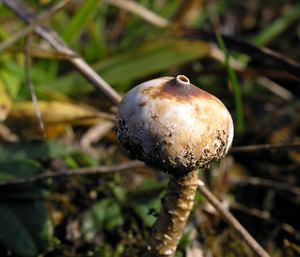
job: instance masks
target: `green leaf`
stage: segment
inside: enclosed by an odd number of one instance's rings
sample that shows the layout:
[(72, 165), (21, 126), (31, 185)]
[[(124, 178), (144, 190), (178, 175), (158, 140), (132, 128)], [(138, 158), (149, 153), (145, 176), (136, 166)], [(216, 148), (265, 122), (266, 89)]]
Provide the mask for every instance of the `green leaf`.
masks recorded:
[(153, 226), (157, 218), (153, 215), (152, 216), (151, 211), (154, 211), (158, 213), (161, 205), (161, 199), (163, 195), (162, 193), (160, 197), (156, 197), (148, 201), (146, 201), (142, 203), (136, 203), (134, 207), (134, 210), (137, 214), (143, 221), (144, 224), (150, 227), (151, 226)]
[(5, 245), (7, 249), (12, 251), (18, 255), (26, 257), (27, 256), (37, 256), (37, 249), (33, 239), (14, 211), (11, 209), (9, 205), (1, 204), (0, 202), (0, 220), (1, 218), (0, 227), (0, 242)]
[(87, 0), (83, 2), (82, 6), (78, 9), (76, 13), (70, 22), (66, 27), (62, 36), (67, 42), (71, 42), (82, 28), (85, 24), (88, 18), (92, 16), (93, 11), (97, 10), (96, 6), (98, 5), (99, 1), (100, 0)]
[(38, 250), (42, 251), (46, 249), (50, 242), (53, 234), (53, 227), (48, 214), (47, 210), (44, 205), (43, 201), (39, 200), (35, 200), (33, 201), (16, 201), (14, 202), (10, 201), (9, 204), (10, 208), (16, 213), (16, 215), (25, 227), (30, 234)]
[(82, 232), (86, 240), (89, 240), (94, 237), (97, 232), (102, 229), (106, 229), (109, 231), (114, 229), (115, 227), (123, 224), (123, 220), (120, 207), (114, 200), (115, 199), (108, 198), (101, 200), (96, 203), (85, 212), (82, 219)]
[(6, 89), (9, 93), (9, 94), (12, 98), (16, 98), (19, 92), (21, 87), (21, 83), (24, 76), (24, 70), (20, 64), (18, 63), (8, 55), (1, 55), (0, 66), (0, 78), (3, 82)]
[(13, 179), (20, 177), (25, 177), (34, 175), (40, 172), (41, 171), (41, 167), (39, 163), (35, 161), (27, 159), (19, 159), (14, 160), (0, 161), (0, 180), (4, 180)]
[[(170, 40), (158, 40), (153, 42), (149, 42), (136, 49), (123, 53), (117, 54), (95, 64), (93, 67), (107, 82), (113, 85), (117, 85), (118, 89), (122, 89), (124, 91), (128, 90), (128, 86), (124, 87), (120, 87), (123, 85), (129, 85), (134, 80), (160, 72), (165, 71), (169, 69), (200, 58), (205, 56), (209, 53), (210, 49), (208, 44), (197, 41), (178, 39), (174, 39)], [(92, 89), (92, 86), (87, 84), (89, 83), (76, 72), (72, 72), (68, 74), (52, 83), (40, 85), (40, 92), (44, 86), (45, 87), (68, 94), (72, 94), (80, 92), (86, 92)]]
[(38, 252), (46, 249), (52, 237), (53, 229), (46, 210), (42, 201), (17, 201), (3, 202), (0, 202), (0, 242), (8, 249), (21, 256), (36, 256)]
[[(46, 210), (42, 201), (46, 191), (40, 184), (25, 184), (23, 185), (13, 185), (1, 186), (0, 191), (0, 241), (8, 249), (21, 256), (36, 256), (38, 252), (44, 250), (49, 244), (52, 235), (53, 229)], [(38, 174), (42, 171), (41, 165), (37, 162), (29, 159), (17, 159), (15, 160), (6, 160), (0, 162), (0, 180), (8, 180), (15, 179), (19, 177), (26, 177)]]
[(196, 41), (174, 39), (170, 41), (165, 41), (149, 42), (141, 47), (130, 52), (109, 58), (106, 62), (99, 63), (96, 68), (104, 78), (112, 84), (128, 82), (134, 79), (141, 78), (145, 76), (171, 68), (199, 58), (204, 56), (208, 53), (209, 49), (207, 44)]
[(10, 143), (0, 142), (0, 161), (14, 159), (12, 160), (21, 159), (30, 159), (47, 160), (53, 158), (65, 157), (70, 154), (73, 149), (70, 147), (65, 146), (53, 140), (50, 140), (46, 142), (33, 142), (27, 143), (23, 142), (15, 143)]
[(78, 150), (73, 152), (70, 157), (78, 164), (78, 167), (83, 166), (95, 166), (99, 165), (99, 164), (98, 160), (94, 157), (88, 154)]
[(138, 187), (130, 198), (130, 202), (132, 205), (137, 215), (142, 219), (143, 223), (148, 226), (152, 226), (156, 220), (156, 216), (150, 213), (154, 211), (158, 213), (161, 206), (161, 200), (165, 194), (165, 190), (167, 186), (167, 180), (158, 180), (155, 178), (146, 178), (142, 184)]
[[(159, 180), (157, 178), (149, 177), (150, 178), (146, 178), (143, 182), (134, 192), (135, 195), (140, 195), (147, 194), (147, 192), (155, 190), (162, 191), (167, 187), (168, 181), (167, 179)], [(153, 197), (157, 197), (155, 194)]]

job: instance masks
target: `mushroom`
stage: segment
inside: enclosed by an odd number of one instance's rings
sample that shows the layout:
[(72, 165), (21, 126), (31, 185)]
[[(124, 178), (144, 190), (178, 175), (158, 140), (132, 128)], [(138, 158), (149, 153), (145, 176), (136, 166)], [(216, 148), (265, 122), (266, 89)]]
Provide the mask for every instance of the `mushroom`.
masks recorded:
[(119, 106), (117, 118), (117, 134), (120, 141), (130, 156), (138, 159), (151, 166), (161, 169), (169, 174), (170, 178), (166, 194), (163, 199), (161, 211), (152, 231), (148, 244), (147, 256), (174, 256), (176, 249), (192, 207), (197, 187), (198, 173), (197, 168), (207, 168), (212, 161), (221, 159), (229, 151), (233, 138), (233, 122), (230, 114), (221, 101), (207, 92), (191, 84), (188, 78), (182, 74), (175, 77), (162, 77), (145, 82), (131, 89), (123, 98)]

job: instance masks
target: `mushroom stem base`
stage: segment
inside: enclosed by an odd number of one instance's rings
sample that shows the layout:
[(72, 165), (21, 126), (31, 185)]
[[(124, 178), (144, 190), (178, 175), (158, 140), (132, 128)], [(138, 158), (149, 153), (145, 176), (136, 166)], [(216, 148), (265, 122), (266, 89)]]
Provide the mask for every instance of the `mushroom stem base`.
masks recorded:
[(146, 256), (169, 257), (174, 256), (179, 241), (183, 232), (187, 220), (193, 206), (197, 185), (198, 173), (196, 169), (179, 178), (178, 177), (170, 176), (170, 178), (166, 194), (162, 201), (162, 205), (160, 214), (153, 228), (147, 251)]

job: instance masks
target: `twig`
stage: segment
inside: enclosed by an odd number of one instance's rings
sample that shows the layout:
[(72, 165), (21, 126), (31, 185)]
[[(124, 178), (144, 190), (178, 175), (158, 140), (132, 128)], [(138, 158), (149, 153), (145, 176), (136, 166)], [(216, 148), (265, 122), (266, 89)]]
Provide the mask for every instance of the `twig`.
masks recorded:
[(136, 168), (144, 166), (144, 163), (137, 161), (130, 161), (125, 163), (117, 165), (111, 166), (89, 167), (74, 169), (69, 169), (58, 172), (51, 171), (47, 171), (41, 174), (33, 176), (27, 177), (20, 177), (15, 179), (9, 180), (0, 181), (0, 186), (15, 185), (22, 184), (31, 183), (49, 178), (55, 178), (63, 176), (78, 175), (88, 175), (102, 173), (110, 173), (124, 170)]
[(283, 87), (279, 85), (279, 84), (264, 76), (258, 76), (257, 78), (257, 82), (271, 92), (276, 95), (280, 97), (285, 100), (290, 101), (294, 99), (295, 99), (295, 97), (290, 91)]
[[(46, 45), (38, 45), (35, 44), (30, 47), (31, 57), (35, 57), (39, 58), (57, 60), (67, 60), (71, 58), (77, 57), (79, 56), (75, 53), (72, 54), (72, 55), (60, 52), (59, 52), (51, 47), (51, 46), (44, 44)], [(7, 50), (11, 53), (19, 53), (19, 49), (17, 48), (11, 47), (11, 48)]]
[(10, 37), (6, 40), (0, 43), (0, 52), (4, 50), (22, 38), (28, 35), (32, 32), (33, 32), (36, 26), (39, 25), (44, 22), (66, 6), (68, 4), (72, 1), (70, 0), (63, 0), (56, 5), (51, 8), (40, 15), (34, 20), (30, 23), (30, 25), (20, 31), (19, 31), (15, 33)]
[(232, 185), (240, 184), (238, 185), (244, 185), (246, 184), (254, 186), (262, 186), (276, 189), (278, 190), (290, 192), (298, 196), (300, 196), (300, 188), (293, 186), (289, 184), (273, 180), (269, 179), (262, 178), (256, 177), (251, 177), (247, 176), (244, 178), (230, 178), (228, 182)]
[(104, 0), (103, 2), (107, 4), (113, 5), (133, 13), (134, 14), (142, 18), (152, 24), (159, 27), (166, 27), (169, 25), (169, 21), (166, 19), (160, 16), (149, 10), (140, 4), (136, 2), (129, 0)]
[(270, 212), (266, 211), (264, 211), (254, 208), (250, 208), (239, 203), (231, 203), (230, 206), (231, 209), (235, 209), (238, 211), (242, 212), (247, 215), (250, 215), (257, 218), (270, 222), (277, 223), (281, 228), (283, 230), (292, 235), (299, 240), (300, 238), (300, 232), (298, 231), (288, 223), (282, 223), (279, 219), (272, 216)]
[(270, 256), (256, 241), (249, 233), (239, 222), (229, 211), (223, 208), (221, 203), (220, 202), (209, 190), (204, 183), (200, 180), (198, 180), (198, 187), (201, 192), (209, 202), (230, 225), (239, 233), (248, 245), (257, 255), (257, 256), (264, 257), (270, 257)]
[(38, 101), (34, 87), (31, 79), (30, 72), (31, 61), (30, 50), (31, 37), (29, 35), (26, 39), (25, 46), (24, 45), (25, 63), (25, 74), (26, 82), (29, 88), (33, 104), (36, 115), (40, 129), (41, 132), (44, 138), (46, 138), (47, 134), (46, 136), (45, 127), (42, 118), (41, 112), (38, 103)]
[(111, 121), (102, 121), (104, 122), (98, 123), (96, 124), (87, 130), (81, 138), (80, 142), (80, 146), (88, 153), (94, 156), (98, 156), (98, 153), (95, 149), (94, 151), (92, 144), (100, 141), (101, 138), (105, 136), (105, 134), (109, 131), (114, 127), (115, 123)]
[[(237, 202), (233, 202), (231, 203), (230, 204), (230, 209), (235, 209), (239, 211), (243, 212), (254, 217), (267, 221), (275, 221), (270, 212), (266, 210), (261, 210), (253, 207), (249, 207)], [(277, 219), (276, 222), (278, 222)]]
[(70, 59), (70, 61), (77, 69), (80, 73), (84, 76), (99, 90), (106, 96), (115, 104), (119, 104), (121, 100), (121, 95), (116, 91), (101, 77), (81, 58), (73, 58), (75, 59)]
[(274, 150), (274, 149), (278, 150), (282, 149), (291, 148), (295, 149), (300, 148), (300, 143), (291, 143), (289, 144), (264, 144), (252, 145), (240, 146), (236, 146), (231, 148), (230, 153), (240, 153), (247, 152), (245, 153), (252, 152), (262, 151), (269, 150)]
[[(71, 58), (69, 60), (78, 70), (81, 74), (95, 86), (95, 88), (99, 90), (107, 96), (114, 104), (118, 104), (121, 100), (121, 96), (88, 65), (83, 59), (79, 57)], [(47, 41), (59, 52), (68, 55), (72, 56), (77, 55), (74, 51), (70, 49), (66, 43), (52, 30), (44, 26), (38, 25), (33, 30)], [(32, 23), (36, 18), (35, 14), (30, 13), (23, 1), (7, 0), (3, 0), (3, 3), (7, 6), (19, 16), (23, 20), (28, 23)]]
[(109, 113), (105, 112), (97, 111), (96, 116), (100, 118), (114, 122), (116, 122), (116, 115), (114, 114)]

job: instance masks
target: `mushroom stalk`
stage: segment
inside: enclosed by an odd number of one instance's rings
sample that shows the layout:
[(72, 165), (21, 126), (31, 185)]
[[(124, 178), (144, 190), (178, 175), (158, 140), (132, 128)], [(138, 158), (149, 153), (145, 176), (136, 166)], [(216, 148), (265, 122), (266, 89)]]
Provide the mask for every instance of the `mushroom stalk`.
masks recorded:
[(162, 205), (160, 214), (153, 228), (151, 236), (149, 240), (149, 245), (147, 249), (148, 253), (145, 256), (169, 257), (174, 256), (179, 241), (181, 237), (186, 223), (193, 206), (197, 187), (198, 173), (196, 169), (178, 178), (170, 174), (170, 178), (166, 194), (162, 201)]

